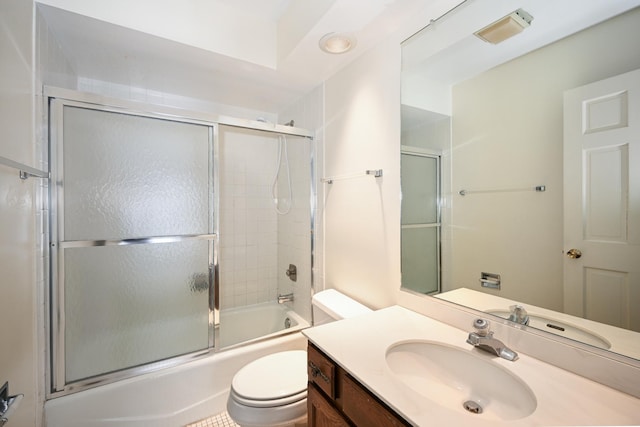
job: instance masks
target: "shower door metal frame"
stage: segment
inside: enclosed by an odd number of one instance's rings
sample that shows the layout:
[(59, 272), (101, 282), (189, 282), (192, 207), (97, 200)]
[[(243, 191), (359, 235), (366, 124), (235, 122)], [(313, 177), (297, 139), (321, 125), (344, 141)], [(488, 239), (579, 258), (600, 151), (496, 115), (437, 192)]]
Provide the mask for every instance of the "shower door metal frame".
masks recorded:
[[(250, 129), (272, 133), (302, 137), (313, 141), (314, 133), (306, 129), (207, 113), (113, 98), (56, 87), (44, 87), (44, 107), (48, 114), (44, 124), (48, 131), (49, 163), (51, 178), (49, 185), (48, 205), (49, 209), (49, 237), (50, 256), (48, 264), (49, 286), (45, 299), (46, 329), (47, 353), (46, 380), (47, 384), (46, 399), (57, 397), (138, 375), (177, 365), (209, 355), (217, 350), (215, 340), (215, 327), (219, 322), (219, 238), (219, 125)], [(58, 224), (58, 199), (61, 195), (56, 179), (59, 172), (51, 154), (61, 155), (57, 151), (62, 146), (57, 142), (62, 140), (62, 110), (64, 105), (180, 122), (209, 126), (209, 181), (212, 192), (209, 199), (210, 222), (209, 227), (210, 234), (187, 236), (193, 239), (210, 239), (209, 250), (209, 317), (208, 348), (201, 351), (122, 370), (65, 385), (64, 346), (64, 311), (58, 303), (65, 300), (63, 290), (59, 283), (59, 255), (57, 245), (59, 235)], [(314, 153), (311, 149), (311, 266), (311, 288), (314, 292), (313, 268), (315, 205)], [(144, 243), (140, 241), (127, 240), (123, 242), (106, 241), (85, 244), (91, 246)], [(165, 242), (174, 240), (179, 236), (162, 236)]]
[[(442, 184), (441, 169), (442, 155), (439, 151), (417, 147), (403, 145), (401, 148), (401, 156), (405, 155), (417, 157), (434, 159), (436, 162), (436, 189), (437, 193), (436, 202), (436, 222), (419, 224), (401, 224), (401, 230), (412, 229), (419, 229), (436, 228), (436, 242), (437, 290), (426, 293), (426, 295), (432, 295), (440, 293), (442, 288), (442, 201)], [(404, 287), (401, 282), (401, 290), (418, 295), (425, 295), (425, 294), (407, 287)]]
[[(213, 122), (188, 118), (188, 117), (143, 111), (133, 106), (109, 106), (81, 99), (67, 99), (49, 95), (49, 114), (50, 166), (53, 183), (50, 187), (50, 278), (51, 286), (49, 298), (51, 306), (50, 346), (50, 394), (56, 396), (70, 393), (136, 375), (179, 364), (210, 353), (215, 348), (214, 333), (215, 304), (214, 297), (217, 280), (218, 224), (217, 131), (218, 125)], [(80, 241), (64, 241), (64, 222), (60, 219), (64, 217), (64, 167), (59, 167), (63, 154), (64, 139), (63, 132), (63, 111), (65, 107), (72, 107), (189, 124), (204, 126), (208, 128), (208, 194), (208, 234), (167, 236), (150, 236), (132, 239)], [(140, 244), (159, 244), (208, 239), (208, 328), (207, 347), (190, 353), (88, 378), (66, 383), (65, 352), (64, 248), (135, 245)]]

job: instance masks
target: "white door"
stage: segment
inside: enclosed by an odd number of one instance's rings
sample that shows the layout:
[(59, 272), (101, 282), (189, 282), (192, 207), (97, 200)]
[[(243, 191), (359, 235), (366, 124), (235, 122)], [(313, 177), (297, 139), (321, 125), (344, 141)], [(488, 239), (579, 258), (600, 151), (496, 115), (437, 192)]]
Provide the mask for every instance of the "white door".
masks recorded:
[(564, 308), (567, 313), (619, 327), (640, 331), (640, 69), (568, 91), (564, 96)]

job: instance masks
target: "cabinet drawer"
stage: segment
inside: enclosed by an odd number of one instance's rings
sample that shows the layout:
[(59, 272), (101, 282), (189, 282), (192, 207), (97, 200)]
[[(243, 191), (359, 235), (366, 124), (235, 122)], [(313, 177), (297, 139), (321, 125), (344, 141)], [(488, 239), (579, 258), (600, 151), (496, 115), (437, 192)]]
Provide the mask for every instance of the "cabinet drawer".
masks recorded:
[(336, 368), (334, 363), (323, 354), (318, 351), (315, 347), (309, 345), (308, 350), (308, 364), (307, 368), (309, 381), (315, 384), (331, 399), (335, 399), (335, 392), (336, 388), (335, 381), (335, 376)]
[(357, 426), (395, 427), (408, 426), (406, 422), (386, 407), (358, 383), (348, 375), (345, 374), (342, 380), (342, 412)]

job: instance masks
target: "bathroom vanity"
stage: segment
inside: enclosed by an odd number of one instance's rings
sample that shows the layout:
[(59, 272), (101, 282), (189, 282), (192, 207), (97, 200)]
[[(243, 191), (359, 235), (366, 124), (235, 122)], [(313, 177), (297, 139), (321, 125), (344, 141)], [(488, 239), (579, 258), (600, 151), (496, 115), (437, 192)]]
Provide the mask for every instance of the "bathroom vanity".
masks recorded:
[(375, 426), (383, 427), (410, 426), (407, 422), (362, 385), (337, 364), (310, 342), (308, 349), (308, 370), (309, 380), (307, 400), (308, 404), (308, 421), (309, 427), (332, 426), (338, 427), (351, 425), (349, 421), (358, 426)]
[(516, 361), (510, 361), (493, 356), (466, 343), (469, 331), (464, 331), (399, 306), (393, 306), (364, 315), (304, 330), (309, 341), (308, 362), (309, 385), (308, 400), (310, 426), (445, 426), (456, 425), (481, 426), (600, 425), (640, 425), (640, 399), (579, 376), (521, 353)]

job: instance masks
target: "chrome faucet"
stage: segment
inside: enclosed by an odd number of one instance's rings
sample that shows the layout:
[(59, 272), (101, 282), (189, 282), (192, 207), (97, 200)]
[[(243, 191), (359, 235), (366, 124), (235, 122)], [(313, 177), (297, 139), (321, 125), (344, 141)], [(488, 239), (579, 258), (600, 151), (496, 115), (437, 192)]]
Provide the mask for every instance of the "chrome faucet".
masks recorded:
[(292, 293), (288, 293), (290, 294), (279, 294), (277, 300), (278, 304), (282, 304), (286, 302), (292, 302), (294, 299), (294, 294)]
[(526, 310), (522, 305), (515, 304), (517, 305), (510, 306), (511, 313), (507, 320), (509, 320), (519, 324), (528, 325), (530, 320)]
[(467, 342), (475, 347), (496, 355), (507, 360), (514, 361), (518, 358), (518, 354), (514, 351), (510, 349), (501, 341), (493, 337), (493, 333), (490, 329), (488, 320), (477, 318), (473, 324), (475, 331), (468, 334)]

